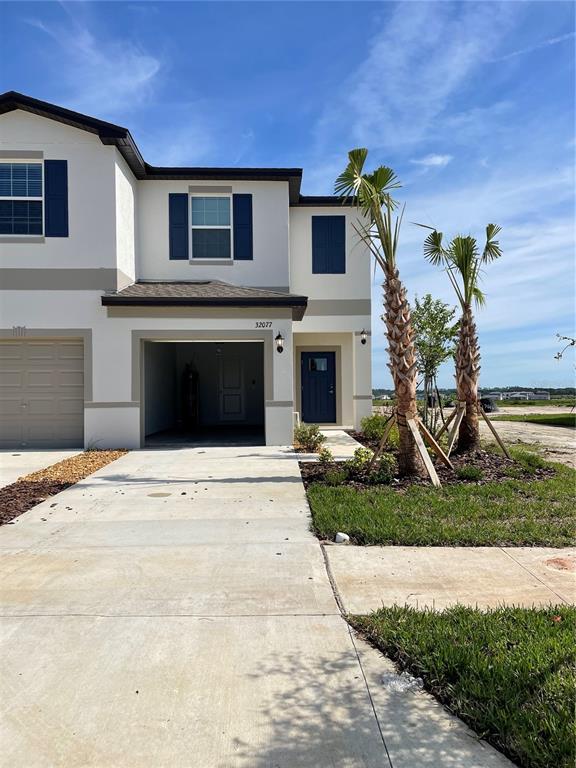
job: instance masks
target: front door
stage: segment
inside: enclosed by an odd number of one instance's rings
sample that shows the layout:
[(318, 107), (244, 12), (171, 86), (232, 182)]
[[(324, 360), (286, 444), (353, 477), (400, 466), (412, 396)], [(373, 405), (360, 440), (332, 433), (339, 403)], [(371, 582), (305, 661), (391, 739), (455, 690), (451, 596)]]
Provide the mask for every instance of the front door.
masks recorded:
[(335, 352), (301, 352), (301, 389), (302, 421), (308, 423), (336, 423)]
[(220, 359), (220, 417), (221, 421), (242, 421), (245, 417), (245, 404), (244, 381), (243, 360), (236, 355), (232, 356), (224, 355)]

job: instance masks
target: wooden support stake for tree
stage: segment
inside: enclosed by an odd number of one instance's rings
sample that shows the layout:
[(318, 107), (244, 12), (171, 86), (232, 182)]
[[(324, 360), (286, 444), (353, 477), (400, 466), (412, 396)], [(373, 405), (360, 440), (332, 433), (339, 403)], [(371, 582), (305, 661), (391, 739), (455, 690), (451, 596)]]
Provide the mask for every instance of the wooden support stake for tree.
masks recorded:
[(454, 425), (449, 437), (448, 447), (446, 453), (449, 458), (452, 449), (461, 423), (465, 413), (466, 409), (461, 407), (461, 404), (458, 405), (458, 411)]
[(483, 409), (480, 406), (479, 411), (483, 419), (484, 419), (495, 438), (498, 444), (508, 459), (512, 459), (507, 449), (499, 436), (490, 419), (486, 415)]
[(414, 419), (408, 418), (406, 420), (415, 441), (421, 457), (427, 470), (433, 485), (436, 487), (442, 487), (434, 466), (423, 442), (417, 424)]
[(438, 440), (446, 430), (457, 414), (459, 408), (455, 407), (453, 411), (448, 418), (444, 423), (442, 427), (438, 433), (436, 439)]
[(423, 422), (419, 422), (419, 427), (425, 439), (443, 463), (451, 469), (454, 469), (453, 465), (448, 456), (444, 452), (432, 434), (427, 428)]
[(383, 434), (380, 443), (373, 456), (370, 463), (370, 469), (374, 466), (378, 458), (381, 454), (387, 442), (391, 429), (394, 424), (396, 420), (396, 413), (397, 412), (393, 411), (386, 421), (384, 427)]

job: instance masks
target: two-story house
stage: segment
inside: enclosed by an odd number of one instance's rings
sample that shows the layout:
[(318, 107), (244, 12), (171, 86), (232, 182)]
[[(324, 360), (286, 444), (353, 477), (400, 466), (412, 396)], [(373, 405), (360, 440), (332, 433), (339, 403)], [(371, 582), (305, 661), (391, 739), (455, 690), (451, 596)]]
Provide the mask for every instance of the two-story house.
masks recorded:
[(206, 438), (225, 441), (240, 434), (270, 445), (291, 444), (294, 421), (358, 427), (361, 418), (371, 412), (370, 258), (354, 231), (358, 210), (332, 197), (301, 196), (301, 168), (210, 168), (154, 167), (146, 163), (127, 129), (10, 91), (0, 96), (0, 445), (4, 447), (138, 447)]

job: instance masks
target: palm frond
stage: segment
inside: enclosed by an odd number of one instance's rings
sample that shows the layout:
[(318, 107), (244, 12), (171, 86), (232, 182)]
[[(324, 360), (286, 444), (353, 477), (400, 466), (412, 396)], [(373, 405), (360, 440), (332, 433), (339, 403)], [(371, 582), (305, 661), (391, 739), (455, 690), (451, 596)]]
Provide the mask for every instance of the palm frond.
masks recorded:
[[(443, 237), (443, 233), (434, 229), (426, 238), (424, 242), (424, 256), (428, 261), (437, 266), (443, 263), (446, 258), (446, 254), (442, 244)], [(426, 225), (417, 225), (421, 227)]]
[(501, 257), (502, 254), (499, 242), (495, 238), (501, 230), (500, 226), (493, 224), (488, 224), (486, 228), (486, 242), (482, 257), (482, 262), (487, 263)]
[(472, 292), (472, 296), (474, 299), (477, 306), (480, 307), (484, 306), (486, 302), (486, 298), (485, 295), (478, 286), (474, 286)]

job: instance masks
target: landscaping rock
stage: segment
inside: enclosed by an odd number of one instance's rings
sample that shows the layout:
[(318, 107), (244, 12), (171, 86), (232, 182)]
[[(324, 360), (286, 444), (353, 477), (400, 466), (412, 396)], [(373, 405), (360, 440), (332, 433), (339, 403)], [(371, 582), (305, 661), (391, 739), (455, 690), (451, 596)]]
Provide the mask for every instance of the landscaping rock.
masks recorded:
[(335, 543), (347, 543), (351, 540), (348, 534), (340, 532), (337, 532), (335, 536), (335, 540), (334, 538)]

